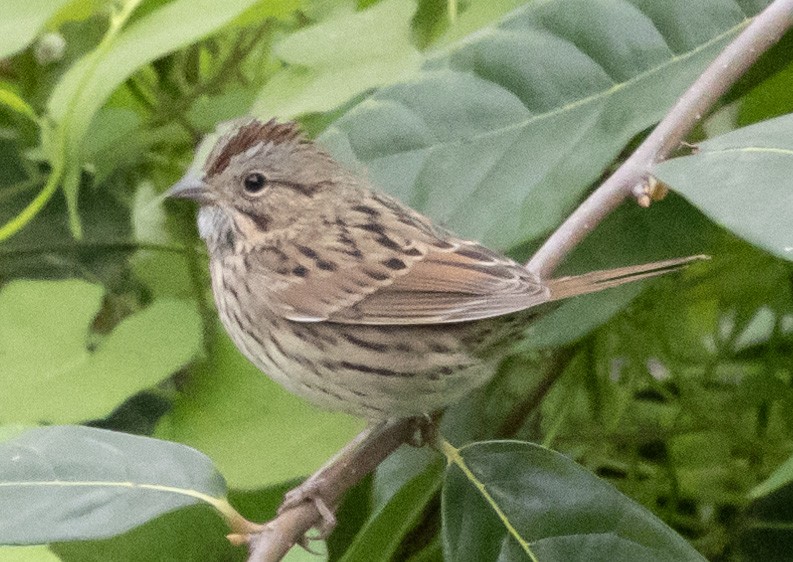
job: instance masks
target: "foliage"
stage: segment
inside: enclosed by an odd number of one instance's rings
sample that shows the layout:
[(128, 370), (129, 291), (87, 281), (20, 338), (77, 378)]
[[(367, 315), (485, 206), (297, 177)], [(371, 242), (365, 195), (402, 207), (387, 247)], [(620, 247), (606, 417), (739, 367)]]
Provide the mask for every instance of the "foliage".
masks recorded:
[[(220, 122), (243, 114), (295, 118), (336, 155), (390, 192), (460, 232), (523, 259), (628, 152), (720, 50), (768, 2), (747, 0), (594, 2), (590, 0), (520, 1), (186, 0), (6, 0), (0, 25), (0, 471), (0, 544), (51, 546), (0, 546), (0, 560), (243, 560), (245, 551), (226, 542), (222, 519), (269, 519), (287, 487), (320, 465), (363, 425), (359, 420), (316, 410), (277, 387), (241, 358), (216, 322), (203, 252), (189, 207), (157, 198), (191, 163), (196, 143)], [(714, 257), (676, 276), (575, 299), (539, 320), (490, 384), (445, 414), (445, 467), (438, 452), (401, 449), (346, 499), (325, 550), (332, 560), (576, 560), (693, 560), (785, 559), (791, 547), (789, 500), (793, 490), (793, 317), (791, 225), (793, 35), (787, 34), (694, 132), (695, 149), (657, 167), (657, 176), (676, 192), (648, 210), (626, 205), (607, 219), (568, 259), (564, 271), (574, 272), (698, 253)]]

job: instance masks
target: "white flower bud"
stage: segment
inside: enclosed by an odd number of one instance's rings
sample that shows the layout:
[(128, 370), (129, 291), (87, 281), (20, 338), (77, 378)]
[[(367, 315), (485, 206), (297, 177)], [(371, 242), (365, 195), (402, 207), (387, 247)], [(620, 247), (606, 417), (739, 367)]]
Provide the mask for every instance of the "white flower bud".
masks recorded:
[(38, 63), (42, 65), (50, 64), (59, 61), (64, 55), (66, 47), (66, 42), (64, 38), (60, 33), (54, 32), (49, 32), (42, 35), (38, 40), (34, 48), (34, 55)]

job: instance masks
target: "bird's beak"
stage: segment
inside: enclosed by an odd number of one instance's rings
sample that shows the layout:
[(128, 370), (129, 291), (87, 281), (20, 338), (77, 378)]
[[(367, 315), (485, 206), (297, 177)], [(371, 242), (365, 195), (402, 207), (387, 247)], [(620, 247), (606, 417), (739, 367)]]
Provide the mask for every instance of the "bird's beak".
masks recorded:
[(166, 198), (175, 198), (190, 199), (197, 202), (202, 205), (214, 203), (214, 199), (202, 177), (194, 172), (188, 172), (164, 194)]

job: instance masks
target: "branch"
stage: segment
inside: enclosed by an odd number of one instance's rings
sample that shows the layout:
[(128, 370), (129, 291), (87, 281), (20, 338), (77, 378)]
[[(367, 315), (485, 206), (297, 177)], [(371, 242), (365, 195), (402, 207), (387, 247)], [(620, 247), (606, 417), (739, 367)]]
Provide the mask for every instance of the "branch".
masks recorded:
[(653, 165), (669, 157), (695, 125), (730, 87), (756, 62), (763, 53), (776, 43), (793, 23), (793, 0), (776, 0), (755, 18), (739, 36), (729, 44), (680, 98), (654, 130), (626, 161), (568, 217), (545, 242), (525, 266), (543, 278), (548, 278), (565, 257), (600, 223), (627, 198), (633, 195), (642, 196), (635, 191), (648, 183)]
[[(366, 440), (349, 455), (343, 455), (331, 464), (321, 470), (322, 476), (320, 487), (317, 492), (327, 506), (336, 506), (346, 492), (371, 472), (394, 451), (413, 437), (417, 427), (414, 418), (406, 418), (397, 421), (384, 428), (375, 439)], [(250, 551), (249, 562), (275, 562), (282, 559), (291, 548), (302, 540), (303, 536), (323, 520), (314, 502), (304, 502), (298, 506), (283, 512), (267, 524), (262, 532), (249, 538)]]
[[(543, 277), (548, 277), (565, 257), (601, 222), (621, 203), (649, 182), (652, 165), (668, 157), (698, 121), (756, 60), (777, 41), (793, 23), (793, 0), (776, 0), (750, 23), (747, 27), (716, 59), (678, 101), (652, 133), (609, 179), (590, 195), (548, 239), (526, 266)], [(395, 423), (374, 439), (323, 469), (322, 487), (318, 493), (327, 506), (336, 506), (346, 491), (356, 484), (393, 452), (414, 435), (415, 425), (412, 419), (404, 419)], [(281, 559), (313, 527), (321, 523), (321, 515), (313, 503), (307, 502), (282, 513), (267, 524), (262, 532), (246, 538), (250, 548), (249, 562), (274, 562)]]

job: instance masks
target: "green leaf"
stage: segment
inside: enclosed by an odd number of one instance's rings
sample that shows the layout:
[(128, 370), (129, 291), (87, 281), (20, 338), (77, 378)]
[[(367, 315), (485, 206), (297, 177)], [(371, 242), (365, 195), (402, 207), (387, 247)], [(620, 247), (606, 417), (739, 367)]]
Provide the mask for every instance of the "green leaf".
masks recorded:
[[(162, 196), (156, 193), (154, 186), (147, 180), (139, 185), (135, 194), (132, 210), (132, 223), (135, 240), (142, 242), (145, 248), (147, 244), (152, 244), (152, 249), (139, 249), (129, 260), (136, 277), (141, 280), (156, 297), (196, 298), (196, 288), (190, 274), (189, 255), (192, 251), (189, 247), (180, 251), (181, 245), (175, 242), (171, 232), (176, 226), (173, 216), (169, 219), (162, 205)], [(194, 229), (194, 221), (189, 226)]]
[(738, 117), (738, 124), (743, 126), (783, 115), (793, 111), (793, 61), (781, 70), (762, 82), (742, 97)]
[(59, 562), (60, 558), (53, 553), (47, 546), (39, 545), (35, 546), (0, 546), (0, 559), (4, 562)]
[(460, 40), (479, 29), (500, 19), (507, 13), (526, 3), (525, 0), (490, 0), (486, 2), (471, 2), (455, 23), (438, 40), (439, 45), (448, 45)]
[(72, 67), (61, 79), (49, 100), (48, 107), (52, 117), (58, 122), (62, 121), (68, 112), (72, 112), (75, 128), (72, 136), (80, 138), (79, 133), (84, 132), (96, 112), (115, 89), (138, 68), (170, 52), (196, 41), (218, 29), (253, 4), (256, 0), (231, 0), (220, 3), (206, 2), (198, 4), (191, 0), (177, 0), (166, 4), (132, 23), (118, 35), (106, 51), (95, 61), (96, 52), (89, 54)]
[(546, 315), (541, 316), (530, 325), (518, 346), (520, 350), (527, 351), (564, 346), (580, 339), (613, 317), (629, 304), (644, 288), (644, 283), (631, 283), (631, 284), (601, 292), (585, 295), (563, 302), (557, 309)]
[(224, 513), (235, 513), (225, 500), (225, 482), (206, 456), (186, 446), (128, 434), (77, 426), (54, 426), (31, 430), (11, 441), (0, 444), (0, 544), (36, 544), (69, 540), (82, 540), (112, 536), (130, 529), (160, 514), (188, 505), (205, 502)]
[(4, 389), (0, 399), (0, 422), (63, 423), (104, 417), (128, 397), (163, 380), (189, 361), (201, 348), (201, 323), (194, 306), (182, 301), (159, 299), (147, 308), (126, 318), (91, 351), (86, 347), (90, 324), (100, 308), (103, 292), (102, 287), (76, 280), (59, 281), (13, 281), (0, 290), (0, 353), (4, 358), (4, 367), (0, 373), (0, 385)]
[(373, 514), (340, 560), (344, 562), (367, 562), (372, 559), (372, 553), (376, 552), (382, 560), (391, 560), (408, 532), (415, 526), (426, 509), (428, 504), (439, 490), (442, 481), (443, 467), (438, 462), (433, 464), (401, 488), (380, 510)]
[(39, 31), (56, 12), (71, 0), (4, 0), (3, 13), (0, 19), (0, 59), (6, 58), (27, 47), (35, 38)]
[(164, 562), (168, 561), (189, 562), (221, 561), (226, 562), (243, 562), (246, 558), (246, 547), (233, 547), (226, 538), (228, 527), (212, 510), (202, 505), (195, 505), (169, 512), (152, 519), (120, 535), (99, 540), (62, 542), (50, 546), (62, 562), (110, 561), (131, 562)]
[(681, 561), (704, 560), (687, 542), (648, 511), (563, 455), (533, 444), (511, 441), (473, 443), (459, 450), (444, 442), (444, 451), (450, 463), (443, 492), (443, 535), (446, 557), (457, 561), (518, 560), (610, 561)]
[[(73, 218), (73, 230), (80, 232), (76, 225), (76, 204), (81, 152), (80, 148), (94, 116), (115, 89), (140, 67), (168, 53), (205, 37), (226, 24), (253, 4), (256, 0), (229, 0), (221, 3), (215, 2), (196, 3), (192, 0), (176, 0), (147, 13), (122, 30), (113, 27), (96, 50), (83, 57), (66, 72), (56, 86), (48, 102), (49, 113), (59, 130), (58, 140), (61, 144), (55, 149), (62, 151), (66, 159), (63, 172), (64, 188)], [(123, 18), (118, 18), (118, 24), (123, 23)], [(57, 154), (52, 157), (56, 160), (61, 155)], [(125, 5), (134, 7), (135, 3)]]
[(99, 16), (106, 13), (108, 6), (106, 0), (72, 0), (65, 3), (65, 6), (56, 13), (49, 22), (48, 29), (58, 29), (65, 24), (73, 22), (83, 22), (92, 17)]
[(199, 130), (204, 131), (214, 131), (218, 123), (234, 120), (249, 112), (252, 104), (260, 88), (249, 85), (244, 87), (231, 87), (216, 95), (202, 95), (195, 100), (187, 112), (187, 116), (191, 124)]
[(229, 28), (250, 26), (251, 25), (260, 25), (269, 18), (285, 19), (300, 8), (301, 0), (259, 0), (238, 16), (234, 21), (229, 24)]
[(437, 535), (428, 546), (409, 558), (409, 562), (443, 562), (444, 558), (443, 559), (442, 543), (439, 537)]
[(750, 498), (756, 499), (770, 494), (793, 482), (793, 455), (783, 463), (764, 481), (752, 489), (749, 494)]
[(306, 113), (327, 111), (340, 106), (357, 95), (372, 88), (406, 78), (418, 69), (423, 58), (411, 42), (411, 20), (416, 8), (415, 1), (384, 0), (367, 9), (352, 15), (339, 15), (290, 35), (275, 46), (275, 55), (289, 66), (274, 75), (259, 94), (252, 108), (252, 114), (268, 118), (274, 115), (284, 119)]
[(126, 162), (135, 163), (143, 151), (142, 138), (140, 131), (142, 120), (140, 115), (131, 110), (127, 109), (108, 107), (101, 110), (97, 113), (91, 130), (82, 147), (82, 160), (91, 163), (93, 174), (93, 180), (97, 183), (102, 183)]
[[(716, 253), (713, 240), (720, 232), (699, 211), (680, 197), (672, 194), (664, 200), (655, 204), (649, 210), (633, 205), (625, 205), (610, 215), (570, 256), (559, 274), (578, 274), (589, 271), (690, 255)], [(708, 265), (694, 264), (679, 273), (673, 273), (663, 278), (627, 284), (623, 286), (562, 301), (554, 309), (531, 324), (518, 348), (525, 351), (562, 346), (577, 341), (612, 318), (623, 309), (643, 290), (653, 285), (668, 282), (680, 282), (681, 277)]]
[(0, 425), (0, 442), (8, 441), (14, 438), (28, 430), (33, 428), (30, 426), (26, 426), (19, 424), (10, 424), (6, 425)]
[(793, 191), (785, 188), (793, 175), (793, 115), (788, 115), (739, 129), (702, 143), (697, 154), (668, 161), (655, 166), (655, 175), (680, 193), (717, 223), (750, 242), (783, 259), (793, 260), (793, 219), (790, 210), (793, 206)]
[(28, 103), (15, 93), (7, 89), (0, 87), (0, 105), (6, 106), (12, 110), (25, 116), (34, 121), (37, 121), (37, 116), (34, 110)]
[(171, 411), (163, 417), (156, 432), (157, 436), (184, 443), (204, 451), (215, 463), (233, 488), (244, 489), (259, 488), (302, 476), (314, 471), (347, 442), (363, 427), (361, 421), (342, 414), (322, 411), (302, 399), (289, 393), (267, 377), (240, 354), (222, 330), (218, 329), (207, 360), (182, 389)]
[(735, 490), (748, 490), (755, 481), (745, 470), (745, 461), (732, 458), (730, 448), (735, 445), (731, 440), (732, 435), (715, 429), (706, 431), (693, 431), (673, 436), (667, 443), (671, 465), (675, 467), (675, 477), (679, 495), (699, 502), (717, 504), (743, 500), (743, 494)]
[(537, 237), (559, 223), (631, 138), (657, 121), (729, 40), (745, 27), (752, 12), (742, 12), (733, 0), (646, 2), (631, 3), (582, 0), (562, 0), (554, 2), (532, 2), (518, 9), (494, 27), (486, 28), (429, 61), (415, 78), (380, 90), (359, 104), (319, 138), (336, 154), (352, 156), (366, 167), (373, 182), (460, 233), (503, 249)]

